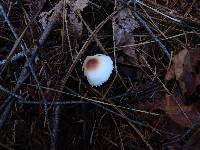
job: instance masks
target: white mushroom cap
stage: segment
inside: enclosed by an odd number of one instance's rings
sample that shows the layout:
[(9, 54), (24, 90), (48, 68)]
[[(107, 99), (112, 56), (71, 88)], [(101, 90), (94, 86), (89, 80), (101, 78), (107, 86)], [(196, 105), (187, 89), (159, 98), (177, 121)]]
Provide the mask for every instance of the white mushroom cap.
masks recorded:
[(93, 56), (87, 56), (84, 62), (83, 66), (84, 74), (87, 78), (88, 81), (91, 86), (99, 86), (101, 85), (108, 80), (112, 72), (113, 68), (113, 63), (112, 59), (108, 56), (101, 54), (97, 54)]

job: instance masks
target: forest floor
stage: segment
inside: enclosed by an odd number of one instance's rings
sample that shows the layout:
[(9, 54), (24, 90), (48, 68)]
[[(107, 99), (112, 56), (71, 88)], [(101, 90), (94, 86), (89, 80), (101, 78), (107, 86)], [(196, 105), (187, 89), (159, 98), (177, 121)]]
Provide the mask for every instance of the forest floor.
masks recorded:
[[(73, 0), (0, 0), (0, 149), (17, 150), (27, 149), (32, 150), (64, 150), (68, 149), (73, 150), (77, 149), (86, 150), (114, 150), (118, 149), (125, 150), (199, 150), (200, 144), (200, 22), (200, 1), (195, 0)], [(108, 81), (101, 86), (93, 87), (89, 84), (82, 70), (83, 61), (87, 56), (102, 54), (109, 55), (114, 63), (114, 69)]]

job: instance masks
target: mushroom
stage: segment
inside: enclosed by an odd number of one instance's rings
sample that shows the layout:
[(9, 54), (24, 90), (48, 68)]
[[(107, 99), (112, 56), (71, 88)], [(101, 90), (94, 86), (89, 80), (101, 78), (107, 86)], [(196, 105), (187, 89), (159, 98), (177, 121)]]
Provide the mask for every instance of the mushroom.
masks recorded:
[(84, 74), (87, 78), (88, 81), (91, 86), (100, 86), (108, 80), (112, 72), (113, 68), (113, 63), (112, 59), (108, 56), (101, 54), (97, 54), (93, 56), (87, 56), (85, 60), (84, 61), (82, 69), (83, 69), (84, 73)]

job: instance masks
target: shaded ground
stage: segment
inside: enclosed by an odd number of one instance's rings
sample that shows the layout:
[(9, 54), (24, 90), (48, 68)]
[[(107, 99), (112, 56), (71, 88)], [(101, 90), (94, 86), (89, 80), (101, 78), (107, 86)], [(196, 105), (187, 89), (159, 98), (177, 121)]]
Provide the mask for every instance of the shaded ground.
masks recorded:
[[(199, 116), (200, 92), (200, 39), (199, 35), (200, 25), (200, 2), (196, 0), (191, 1), (185, 0), (147, 0), (143, 1), (109, 0), (96, 0), (92, 1), (84, 0), (57, 0), (53, 1), (39, 0), (32, 1), (28, 0), (4, 1), (0, 0), (0, 145), (1, 149), (43, 149), (88, 149), (108, 149), (141, 150), (139, 149), (192, 150), (199, 149), (199, 135), (200, 120)], [(111, 56), (116, 65), (110, 79), (100, 87), (91, 87), (82, 71), (82, 64), (87, 55), (92, 55), (102, 53)]]

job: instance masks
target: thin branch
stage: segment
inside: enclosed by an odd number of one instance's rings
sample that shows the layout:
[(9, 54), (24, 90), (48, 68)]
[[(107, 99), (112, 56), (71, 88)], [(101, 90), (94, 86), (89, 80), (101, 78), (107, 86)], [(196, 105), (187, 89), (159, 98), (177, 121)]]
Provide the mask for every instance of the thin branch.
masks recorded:
[[(56, 23), (57, 19), (57, 17), (56, 17), (50, 21), (48, 25), (45, 29), (40, 38), (37, 45), (33, 48), (32, 53), (30, 60), (32, 62), (33, 62), (38, 53), (39, 48), (41, 48), (44, 44), (46, 40), (47, 39), (50, 32), (53, 28)], [(2, 128), (5, 123), (6, 120), (9, 115), (11, 110), (11, 106), (14, 104), (15, 100), (10, 95), (4, 102), (1, 106), (0, 109), (0, 113), (5, 107), (5, 109), (4, 113), (0, 116), (0, 129)], [(23, 83), (28, 77), (30, 74), (30, 73), (27, 69), (29, 66), (29, 64), (27, 60), (23, 68), (19, 77), (16, 85), (13, 91), (15, 92), (20, 88)]]
[(53, 126), (52, 128), (52, 132), (50, 129), (51, 137), (51, 148), (49, 149), (54, 150), (58, 149), (57, 148), (57, 144), (59, 129), (60, 120), (61, 106), (59, 105), (57, 106), (55, 106), (54, 109), (54, 116), (52, 118), (52, 123), (53, 121), (52, 125)]
[(161, 48), (166, 60), (168, 61), (170, 59), (170, 55), (167, 49), (157, 37), (152, 31), (148, 25), (138, 14), (134, 9), (133, 7), (129, 5), (129, 7), (134, 17), (135, 16), (136, 18), (146, 30), (154, 41), (158, 44), (160, 48)]
[(18, 35), (16, 33), (14, 28), (11, 24), (4, 9), (2, 4), (1, 0), (0, 1), (0, 16), (2, 13), (2, 17), (3, 16), (5, 21), (9, 27), (11, 31), (15, 38), (16, 39), (18, 39)]
[(66, 101), (52, 102), (46, 102), (32, 101), (26, 101), (18, 100), (15, 102), (19, 104), (34, 105), (49, 105), (53, 106), (60, 105), (65, 105), (80, 104), (86, 104), (89, 102), (81, 101)]
[(98, 33), (105, 23), (113, 17), (117, 12), (115, 11), (105, 19), (99, 24), (88, 38), (77, 55), (70, 67), (64, 78), (63, 78), (60, 90), (61, 92), (64, 88), (65, 84), (67, 81), (74, 68), (80, 59), (81, 57), (87, 49), (87, 48), (92, 41), (92, 40), (94, 37), (94, 35)]

